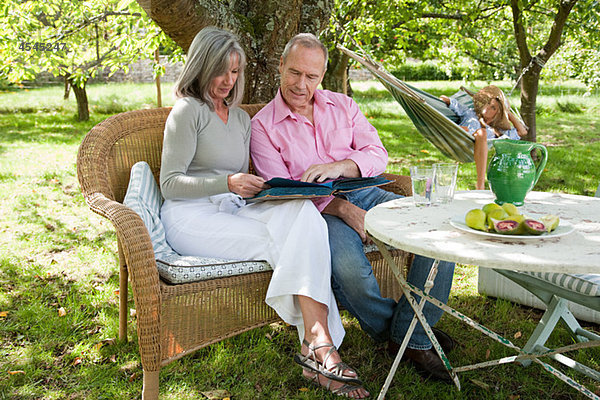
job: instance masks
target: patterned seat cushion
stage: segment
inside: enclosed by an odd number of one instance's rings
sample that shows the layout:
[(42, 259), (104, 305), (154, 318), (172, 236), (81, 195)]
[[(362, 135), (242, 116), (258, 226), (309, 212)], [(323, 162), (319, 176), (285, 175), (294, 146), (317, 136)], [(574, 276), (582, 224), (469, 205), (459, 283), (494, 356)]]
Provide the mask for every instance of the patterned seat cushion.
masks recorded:
[(596, 274), (573, 274), (555, 273), (533, 272), (520, 272), (545, 281), (568, 290), (589, 296), (600, 296), (600, 275)]
[(166, 281), (172, 284), (179, 284), (206, 280), (266, 271), (273, 269), (267, 261), (234, 261), (223, 259), (202, 257), (174, 255), (157, 259), (157, 267), (162, 278)]
[(130, 175), (130, 181), (124, 200), (124, 204), (132, 209), (140, 216), (149, 232), (156, 258), (159, 275), (163, 280), (172, 284), (180, 284), (263, 271), (273, 269), (266, 261), (243, 261), (218, 258), (187, 256), (182, 256), (171, 249), (166, 240), (165, 231), (160, 218), (160, 211), (163, 201), (160, 191), (149, 166), (146, 162), (141, 161), (133, 165)]

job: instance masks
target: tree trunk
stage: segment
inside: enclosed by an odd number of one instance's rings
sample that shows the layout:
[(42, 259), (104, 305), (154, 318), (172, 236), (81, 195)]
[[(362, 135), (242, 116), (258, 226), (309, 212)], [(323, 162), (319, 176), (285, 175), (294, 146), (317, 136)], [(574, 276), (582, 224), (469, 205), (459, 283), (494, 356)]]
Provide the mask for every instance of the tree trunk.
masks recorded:
[(322, 83), (323, 88), (333, 91), (343, 93), (352, 97), (352, 90), (348, 76), (348, 72), (349, 64), (348, 66), (349, 57), (336, 48), (336, 49), (330, 51), (327, 72)]
[(521, 82), (521, 114), (525, 123), (529, 128), (526, 140), (535, 142), (537, 140), (536, 125), (536, 104), (541, 70), (545, 64), (561, 45), (561, 38), (563, 29), (570, 13), (572, 9), (578, 0), (563, 0), (558, 3), (558, 9), (555, 15), (553, 24), (546, 42), (536, 55), (532, 56), (527, 43), (526, 28), (521, 7), (523, 3), (519, 0), (511, 0), (511, 6), (513, 17), (513, 25), (515, 37), (520, 60), (522, 75)]
[(278, 69), (281, 52), (289, 39), (298, 32), (310, 32), (318, 35), (328, 24), (332, 5), (332, 0), (293, 0), (282, 2), (278, 0), (243, 0), (228, 2), (216, 0), (136, 0), (150, 17), (162, 28), (164, 32), (186, 51), (197, 32), (206, 26), (211, 25), (227, 29), (237, 34), (246, 53), (248, 64), (245, 71), (246, 81), (244, 103), (267, 102), (274, 97), (279, 86)]
[(64, 100), (68, 100), (70, 91), (70, 84), (67, 76), (65, 76), (64, 79), (64, 97), (63, 95)]
[(78, 115), (78, 121), (85, 121), (89, 120), (89, 112), (87, 95), (85, 87), (85, 82), (83, 87), (79, 87), (70, 82), (77, 101)]
[[(161, 83), (160, 75), (157, 75), (155, 79), (156, 84), (157, 98), (157, 107), (162, 107)], [(158, 66), (160, 63), (160, 58), (159, 49), (156, 49), (154, 53), (155, 61), (155, 62)]]
[(537, 139), (536, 128), (536, 106), (540, 75), (538, 70), (537, 73), (525, 73), (522, 78), (521, 85), (521, 105), (520, 110), (523, 121), (528, 128), (528, 134), (524, 139), (535, 143)]

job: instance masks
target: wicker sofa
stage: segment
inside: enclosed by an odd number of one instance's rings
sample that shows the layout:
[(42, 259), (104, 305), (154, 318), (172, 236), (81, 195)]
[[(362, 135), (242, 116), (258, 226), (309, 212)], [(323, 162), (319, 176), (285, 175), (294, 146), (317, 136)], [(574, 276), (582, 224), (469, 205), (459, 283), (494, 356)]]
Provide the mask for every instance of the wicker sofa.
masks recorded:
[[(119, 338), (127, 341), (128, 293), (128, 282), (131, 282), (137, 317), (137, 334), (143, 372), (143, 399), (157, 399), (159, 391), (159, 372), (161, 367), (200, 348), (246, 331), (280, 320), (264, 300), (272, 271), (259, 272), (177, 285), (172, 285), (160, 279), (149, 233), (139, 215), (122, 203), (128, 187), (131, 167), (138, 161), (146, 161), (158, 182), (164, 126), (171, 108), (164, 108), (131, 111), (113, 116), (98, 124), (85, 136), (79, 149), (77, 160), (77, 173), (84, 197), (91, 210), (109, 219), (116, 229), (120, 267)], [(398, 299), (401, 292), (392, 273), (378, 251), (367, 252), (384, 296)], [(395, 182), (383, 187), (405, 195), (410, 195), (410, 178), (405, 176), (386, 175)], [(409, 266), (413, 255), (394, 249), (393, 254), (398, 265)], [(241, 106), (252, 116), (263, 106), (261, 104)]]

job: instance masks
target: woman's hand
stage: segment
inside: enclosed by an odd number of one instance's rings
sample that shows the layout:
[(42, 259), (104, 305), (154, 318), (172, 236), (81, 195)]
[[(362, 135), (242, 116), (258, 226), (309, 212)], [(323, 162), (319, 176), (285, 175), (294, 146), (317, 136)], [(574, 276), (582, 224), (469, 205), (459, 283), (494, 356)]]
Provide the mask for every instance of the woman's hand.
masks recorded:
[(444, 95), (442, 95), (441, 94), (440, 99), (445, 102), (447, 106), (449, 106), (451, 101), (450, 102), (450, 98)]
[(252, 197), (262, 190), (269, 187), (265, 182), (263, 178), (252, 174), (240, 173), (235, 173), (237, 174), (228, 175), (227, 179), (228, 187), (231, 192), (239, 195), (244, 198)]

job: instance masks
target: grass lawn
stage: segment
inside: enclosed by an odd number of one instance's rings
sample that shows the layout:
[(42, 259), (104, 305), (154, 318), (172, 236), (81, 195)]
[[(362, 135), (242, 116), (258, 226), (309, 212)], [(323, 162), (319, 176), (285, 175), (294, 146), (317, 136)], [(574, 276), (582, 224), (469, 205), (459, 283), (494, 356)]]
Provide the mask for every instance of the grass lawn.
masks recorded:
[[(113, 84), (89, 86), (91, 121), (76, 122), (74, 98), (62, 100), (62, 86), (0, 92), (0, 399), (133, 399), (141, 397), (142, 373), (137, 347), (135, 316), (133, 300), (129, 327), (130, 343), (120, 343), (114, 339), (118, 336), (118, 273), (115, 234), (109, 222), (92, 213), (83, 201), (76, 176), (75, 162), (78, 145), (92, 126), (116, 112), (152, 106), (155, 97), (153, 84)], [(215, 344), (170, 364), (161, 372), (161, 399), (204, 399), (202, 393), (223, 389), (231, 399), (332, 399), (336, 396), (309, 386), (300, 376), (300, 370), (292, 361), (293, 354), (299, 349), (296, 331), (280, 322)], [(559, 86), (543, 84), (539, 100), (538, 141), (548, 146), (549, 160), (536, 189), (592, 196), (600, 180), (600, 92), (584, 98), (584, 87), (573, 81)], [(387, 399), (580, 399), (584, 397), (534, 365), (526, 369), (510, 364), (460, 374), (462, 390), (458, 392), (455, 387), (424, 380), (411, 367), (401, 363)], [(382, 87), (372, 82), (355, 83), (356, 99), (377, 129), (390, 153), (390, 171), (407, 174), (409, 164), (441, 162), (445, 158), (417, 133), (403, 112)], [(477, 267), (458, 265), (449, 304), (522, 346), (542, 313), (477, 294)], [(375, 399), (393, 361), (361, 331), (355, 319), (344, 313), (347, 336), (341, 351), (343, 359), (358, 370)], [(457, 339), (460, 345), (449, 357), (457, 365), (514, 354), (510, 351), (445, 315), (439, 325)], [(461, 82), (420, 82), (416, 85), (437, 95), (452, 93)], [(459, 189), (475, 188), (474, 165), (461, 165)], [(581, 351), (576, 357), (596, 367), (600, 366), (599, 350)], [(569, 340), (565, 330), (559, 330), (550, 341)], [(598, 393), (600, 385), (572, 375)], [(171, 105), (170, 95), (164, 95), (164, 104)], [(168, 84), (163, 86), (163, 93), (171, 92)], [(499, 84), (509, 92), (509, 82)]]

